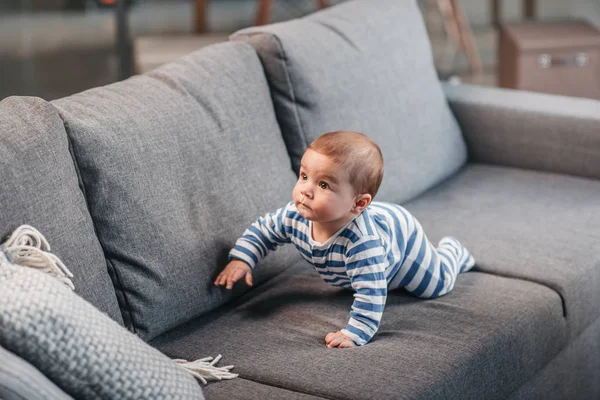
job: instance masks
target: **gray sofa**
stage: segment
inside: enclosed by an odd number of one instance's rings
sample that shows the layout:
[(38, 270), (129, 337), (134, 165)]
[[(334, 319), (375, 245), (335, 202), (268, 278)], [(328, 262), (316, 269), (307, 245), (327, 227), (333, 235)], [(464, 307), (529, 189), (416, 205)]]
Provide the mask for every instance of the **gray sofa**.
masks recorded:
[[(11, 97), (0, 102), (0, 236), (4, 238), (21, 223), (35, 226), (49, 239), (53, 250), (73, 272), (76, 293), (169, 357), (191, 359), (220, 354), (240, 377), (204, 386), (206, 399), (600, 399), (600, 102), (596, 101), (438, 82), (429, 42), (415, 1), (355, 0), (294, 21), (243, 30), (233, 35), (230, 42), (205, 48), (147, 74), (50, 102), (31, 97)], [(352, 349), (327, 349), (323, 336), (346, 325), (353, 293), (327, 286), (291, 246), (273, 252), (255, 272), (255, 288), (239, 283), (231, 293), (212, 284), (235, 240), (256, 217), (288, 203), (300, 157), (307, 145), (322, 132), (349, 128), (371, 135), (382, 147), (385, 163), (384, 181), (376, 200), (401, 203), (418, 218), (433, 243), (446, 234), (460, 238), (477, 259), (476, 270), (460, 275), (452, 293), (434, 300), (420, 300), (401, 291), (390, 293), (379, 332), (368, 345)]]

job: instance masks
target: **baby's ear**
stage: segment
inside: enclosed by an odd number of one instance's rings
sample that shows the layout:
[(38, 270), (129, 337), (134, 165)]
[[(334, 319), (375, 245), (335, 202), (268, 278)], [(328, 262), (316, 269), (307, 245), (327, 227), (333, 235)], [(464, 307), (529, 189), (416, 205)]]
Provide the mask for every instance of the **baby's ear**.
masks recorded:
[(353, 206), (352, 212), (358, 215), (359, 214), (366, 209), (371, 202), (373, 197), (369, 194), (361, 194), (356, 196), (355, 201), (354, 208)]

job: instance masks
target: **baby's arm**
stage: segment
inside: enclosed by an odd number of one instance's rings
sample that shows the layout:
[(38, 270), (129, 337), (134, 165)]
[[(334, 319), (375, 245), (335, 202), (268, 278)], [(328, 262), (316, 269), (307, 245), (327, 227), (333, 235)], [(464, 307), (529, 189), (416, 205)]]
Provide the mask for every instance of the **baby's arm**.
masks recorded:
[(234, 247), (229, 254), (229, 263), (226, 267), (215, 280), (214, 284), (224, 286), (228, 289), (231, 289), (234, 283), (243, 278), (249, 286), (252, 286), (252, 270), (268, 252), (276, 249), (276, 247), (290, 242), (290, 239), (286, 233), (285, 224), (288, 208), (294, 203), (289, 203), (287, 206), (279, 209), (274, 213), (268, 213), (263, 217), (259, 217), (244, 233), (242, 237), (237, 240)]
[(371, 238), (367, 237), (358, 241), (346, 251), (346, 272), (350, 278), (352, 287), (356, 292), (349, 321), (345, 329), (340, 330), (341, 334), (350, 339), (357, 345), (363, 345), (369, 342), (378, 329), (385, 305), (387, 294), (387, 281), (385, 275), (385, 251), (378, 238)]
[(277, 246), (280, 246), (291, 241), (286, 232), (286, 224), (288, 209), (294, 203), (289, 203), (286, 207), (280, 208), (276, 212), (267, 214), (263, 217), (259, 217), (244, 233), (242, 237), (237, 240), (234, 247), (229, 254), (229, 260), (236, 259), (244, 261), (253, 269), (269, 252), (275, 250)]

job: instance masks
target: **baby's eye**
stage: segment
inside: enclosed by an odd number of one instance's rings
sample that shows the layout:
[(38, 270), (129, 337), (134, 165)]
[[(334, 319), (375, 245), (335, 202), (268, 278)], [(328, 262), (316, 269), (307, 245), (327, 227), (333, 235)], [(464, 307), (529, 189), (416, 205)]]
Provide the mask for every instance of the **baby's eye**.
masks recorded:
[(329, 187), (328, 183), (324, 182), (320, 182), (319, 185), (322, 189), (329, 189)]
[(307, 175), (305, 174), (301, 174), (300, 176), (302, 180), (307, 180)]

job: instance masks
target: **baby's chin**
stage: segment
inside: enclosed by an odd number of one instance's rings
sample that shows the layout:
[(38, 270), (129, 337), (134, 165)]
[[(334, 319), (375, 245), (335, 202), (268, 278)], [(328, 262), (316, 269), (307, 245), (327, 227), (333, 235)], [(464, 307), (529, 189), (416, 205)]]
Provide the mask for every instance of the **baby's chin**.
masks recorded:
[(312, 214), (312, 210), (311, 210), (302, 204), (297, 202), (296, 203), (296, 207), (301, 216), (306, 219), (311, 220)]

